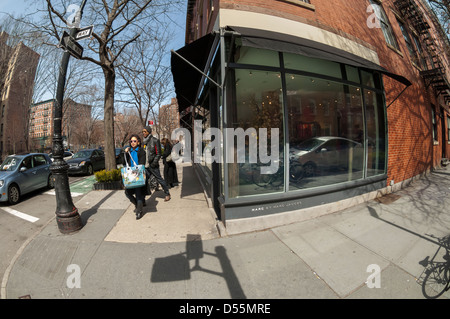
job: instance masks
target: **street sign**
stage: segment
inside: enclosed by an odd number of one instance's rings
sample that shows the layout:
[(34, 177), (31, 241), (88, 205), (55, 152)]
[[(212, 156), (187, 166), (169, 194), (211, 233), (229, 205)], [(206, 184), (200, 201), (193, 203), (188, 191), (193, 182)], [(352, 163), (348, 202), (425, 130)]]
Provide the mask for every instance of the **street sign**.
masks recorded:
[(68, 51), (71, 55), (78, 59), (82, 58), (83, 48), (80, 44), (78, 44), (65, 30), (62, 35), (59, 46), (63, 48)]
[(75, 36), (75, 40), (78, 41), (87, 38), (91, 37), (93, 30), (93, 25), (91, 26), (82, 28), (78, 29), (78, 30)]

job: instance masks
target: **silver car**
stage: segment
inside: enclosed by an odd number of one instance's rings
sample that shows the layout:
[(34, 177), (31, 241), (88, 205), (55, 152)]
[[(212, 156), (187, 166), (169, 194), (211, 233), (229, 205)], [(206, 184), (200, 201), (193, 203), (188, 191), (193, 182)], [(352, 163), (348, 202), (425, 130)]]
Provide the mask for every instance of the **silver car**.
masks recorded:
[(27, 154), (7, 156), (0, 167), (0, 202), (8, 202), (11, 204), (15, 204), (19, 202), (22, 195), (45, 187), (50, 188), (54, 188), (54, 181), (50, 169), (51, 160), (47, 154), (41, 153), (29, 153)]
[(348, 169), (351, 164), (353, 169), (362, 169), (364, 150), (362, 144), (349, 139), (339, 137), (327, 136), (322, 137), (315, 137), (307, 140), (299, 144), (298, 146), (290, 148), (290, 159), (291, 163), (297, 163), (302, 164), (305, 176), (313, 176), (317, 170), (323, 171), (325, 170)]

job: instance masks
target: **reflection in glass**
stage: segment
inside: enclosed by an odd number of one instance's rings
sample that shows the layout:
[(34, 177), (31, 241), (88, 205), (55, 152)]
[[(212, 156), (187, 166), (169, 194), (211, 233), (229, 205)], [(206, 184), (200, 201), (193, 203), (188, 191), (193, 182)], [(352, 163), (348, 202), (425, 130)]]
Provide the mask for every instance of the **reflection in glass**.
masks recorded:
[[(244, 69), (238, 69), (234, 71), (235, 89), (235, 94), (232, 106), (230, 123), (234, 129), (241, 128), (248, 134), (245, 139), (245, 163), (238, 163), (237, 145), (238, 139), (234, 137), (234, 161), (227, 163), (229, 170), (229, 197), (234, 197), (284, 191), (283, 146), (284, 142), (283, 131), (283, 123), (281, 78), (279, 73)], [(260, 156), (258, 147), (257, 160), (254, 164), (249, 159), (249, 141), (256, 141), (260, 144), (260, 136), (255, 136), (251, 134), (259, 134), (259, 128), (267, 128), (268, 137), (267, 154), (270, 155), (271, 145), (270, 128), (279, 128), (279, 138), (277, 142), (279, 151), (278, 158), (278, 171), (274, 174), (261, 174), (261, 166), (270, 165), (259, 162)], [(228, 145), (232, 141), (227, 140)]]
[(289, 139), (289, 190), (294, 190), (332, 184), (363, 178), (364, 156), (364, 128), (362, 100), (360, 87), (350, 86), (317, 78), (290, 74), (286, 74)]

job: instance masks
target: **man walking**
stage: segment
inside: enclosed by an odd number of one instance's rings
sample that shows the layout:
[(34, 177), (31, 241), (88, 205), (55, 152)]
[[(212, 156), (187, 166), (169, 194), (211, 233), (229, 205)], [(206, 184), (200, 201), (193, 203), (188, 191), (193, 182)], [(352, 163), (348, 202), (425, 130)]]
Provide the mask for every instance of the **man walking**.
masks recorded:
[(169, 201), (171, 198), (169, 190), (166, 183), (160, 174), (159, 163), (162, 154), (160, 140), (155, 137), (151, 135), (152, 130), (150, 126), (145, 126), (142, 132), (144, 137), (143, 142), (145, 149), (147, 158), (145, 166), (149, 173), (154, 175), (159, 183), (162, 187), (165, 194), (165, 201)]

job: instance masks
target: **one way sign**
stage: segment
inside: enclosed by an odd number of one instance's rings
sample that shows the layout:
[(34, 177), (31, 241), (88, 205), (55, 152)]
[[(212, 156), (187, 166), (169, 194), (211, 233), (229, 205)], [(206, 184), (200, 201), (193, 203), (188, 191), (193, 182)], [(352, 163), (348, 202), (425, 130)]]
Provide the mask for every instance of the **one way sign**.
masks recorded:
[(87, 38), (88, 38), (92, 35), (93, 29), (93, 25), (91, 25), (91, 26), (83, 28), (78, 29), (77, 33), (75, 35), (75, 39), (76, 41), (81, 40)]

